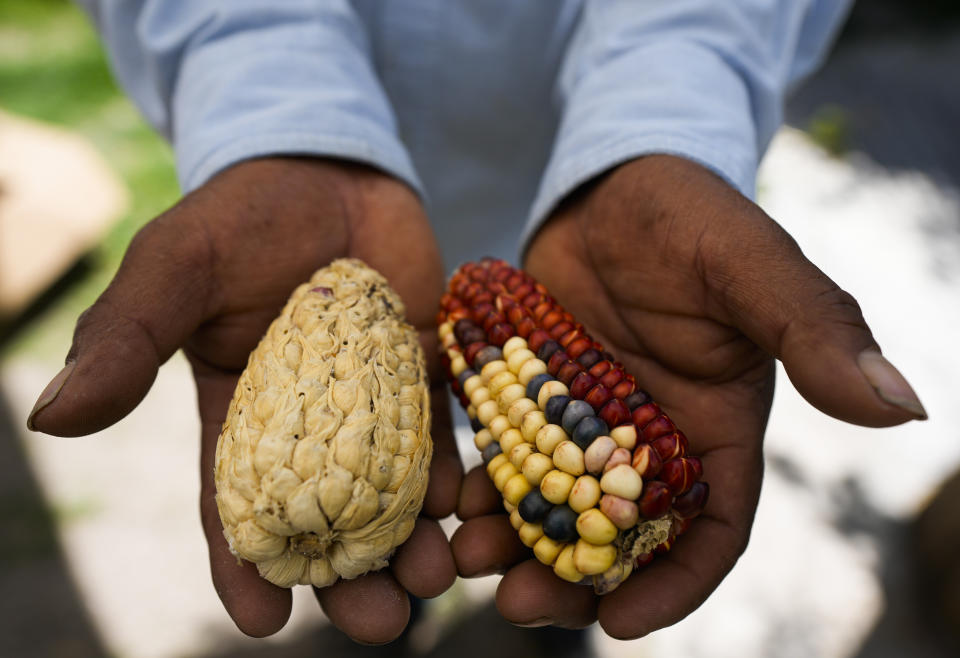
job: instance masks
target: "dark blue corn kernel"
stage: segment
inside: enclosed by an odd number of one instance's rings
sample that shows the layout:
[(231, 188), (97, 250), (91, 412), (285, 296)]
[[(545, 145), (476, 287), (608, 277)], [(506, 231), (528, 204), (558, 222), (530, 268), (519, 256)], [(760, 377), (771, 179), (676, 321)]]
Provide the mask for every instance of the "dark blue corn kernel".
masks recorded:
[(549, 511), (543, 521), (542, 527), (545, 535), (555, 541), (565, 543), (572, 542), (578, 539), (578, 532), (576, 526), (578, 514), (566, 505), (557, 505)]
[(530, 379), (526, 388), (526, 396), (532, 400), (537, 401), (541, 387), (548, 381), (554, 380), (556, 378), (546, 373), (539, 374)]
[(473, 369), (467, 368), (457, 377), (457, 381), (462, 388), (466, 380), (473, 376), (477, 374)]
[(579, 357), (575, 360), (586, 369), (589, 370), (594, 365), (600, 361), (602, 357), (600, 352), (594, 348), (590, 348), (581, 353)]
[(631, 411), (642, 405), (649, 403), (651, 400), (649, 394), (644, 391), (638, 389), (629, 395), (624, 400), (624, 402)]
[(560, 424), (568, 435), (572, 435), (579, 422), (587, 417), (596, 415), (593, 408), (590, 404), (582, 400), (572, 400), (566, 407), (563, 413)]
[(493, 458), (502, 453), (502, 450), (498, 442), (494, 441), (487, 445), (481, 452), (482, 459), (485, 464), (489, 463)]
[(544, 498), (539, 489), (532, 489), (520, 502), (518, 506), (518, 510), (521, 517), (525, 521), (529, 523), (537, 523), (543, 520), (554, 505)]
[(475, 357), (473, 367), (478, 371), (482, 369), (487, 363), (498, 360), (501, 360), (503, 357), (501, 349), (492, 345), (488, 345), (479, 351)]
[(560, 345), (556, 340), (549, 340), (542, 344), (537, 353), (537, 358), (546, 363), (553, 354), (562, 347)]
[(572, 433), (571, 438), (582, 450), (586, 450), (596, 437), (608, 434), (609, 429), (606, 423), (601, 419), (595, 416), (589, 416), (582, 419), (577, 425)]
[(454, 334), (458, 342), (462, 345), (466, 345), (465, 335), (473, 329), (478, 329), (477, 325), (467, 318), (462, 318), (456, 321), (453, 328)]
[(474, 417), (470, 419), (470, 425), (474, 432), (478, 432), (484, 428), (483, 424), (478, 418)]
[(545, 416), (548, 423), (560, 425), (564, 410), (571, 401), (571, 397), (564, 395), (558, 395), (549, 398), (545, 406)]
[(464, 331), (460, 340), (460, 344), (464, 347), (475, 342), (486, 342), (486, 335), (482, 328), (474, 326)]

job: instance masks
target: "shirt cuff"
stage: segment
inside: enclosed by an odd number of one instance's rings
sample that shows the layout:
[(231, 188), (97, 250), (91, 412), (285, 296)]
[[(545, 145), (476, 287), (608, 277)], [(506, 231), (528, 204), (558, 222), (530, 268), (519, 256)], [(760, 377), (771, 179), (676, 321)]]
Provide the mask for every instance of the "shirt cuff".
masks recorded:
[(371, 164), (399, 178), (421, 194), (421, 185), (411, 161), (398, 137), (394, 114), (369, 62), (362, 33), (353, 25), (314, 24), (281, 26), (262, 31), (239, 31), (191, 47), (180, 69), (173, 99), (173, 141), (181, 187), (186, 193), (200, 186), (216, 173), (242, 160), (273, 155), (307, 155), (342, 158)]
[(741, 76), (713, 51), (694, 42), (680, 40), (646, 45), (615, 56), (581, 73), (569, 86), (557, 139), (521, 240), (522, 251), (560, 201), (585, 182), (618, 165), (646, 154), (669, 154), (688, 158), (711, 170), (748, 197), (753, 197), (758, 160), (756, 135), (748, 88)]

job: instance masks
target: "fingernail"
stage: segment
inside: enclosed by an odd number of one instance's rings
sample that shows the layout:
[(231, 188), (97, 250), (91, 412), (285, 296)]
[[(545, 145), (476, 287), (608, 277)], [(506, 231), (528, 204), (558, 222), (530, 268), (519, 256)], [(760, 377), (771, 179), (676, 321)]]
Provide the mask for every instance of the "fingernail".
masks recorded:
[(860, 353), (857, 359), (858, 365), (866, 378), (881, 399), (888, 403), (910, 412), (919, 420), (927, 420), (927, 414), (922, 404), (905, 378), (880, 352), (874, 349), (867, 349)]
[(42, 392), (30, 413), (27, 422), (28, 429), (35, 432), (34, 420), (36, 415), (50, 404), (58, 395), (66, 381), (74, 370), (76, 362), (71, 361), (54, 377)]
[(554, 623), (552, 619), (548, 617), (541, 617), (528, 622), (514, 622), (515, 626), (526, 628), (530, 628), (541, 627), (551, 625)]

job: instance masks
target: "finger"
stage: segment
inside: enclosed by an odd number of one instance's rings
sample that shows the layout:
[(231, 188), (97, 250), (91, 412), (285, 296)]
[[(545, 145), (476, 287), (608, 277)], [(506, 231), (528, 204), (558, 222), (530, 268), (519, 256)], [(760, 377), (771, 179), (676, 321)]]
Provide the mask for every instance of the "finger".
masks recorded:
[(530, 556), (530, 551), (520, 541), (516, 531), (512, 528), (506, 515), (499, 514), (479, 517), (469, 520), (459, 526), (450, 540), (450, 544), (459, 574), (464, 577), (476, 577), (500, 573)]
[(397, 638), (407, 625), (410, 615), (410, 603), (406, 592), (387, 569), (377, 572), (369, 573), (352, 580), (342, 580), (329, 587), (314, 590), (317, 599), (329, 620), (338, 628), (356, 641), (365, 644), (384, 644)]
[(499, 584), (496, 594), (496, 607), (503, 617), (514, 624), (529, 626), (555, 625), (566, 628), (583, 628), (596, 620), (597, 602), (592, 588), (568, 582), (557, 577), (550, 568), (534, 560), (527, 560), (509, 570)]
[(422, 598), (433, 598), (448, 590), (456, 578), (457, 572), (451, 549), (446, 537), (439, 524), (431, 519), (419, 518), (416, 523), (413, 533), (398, 549), (390, 561), (390, 568), (399, 583), (412, 595)]
[(769, 218), (752, 216), (749, 221), (725, 226), (718, 246), (704, 249), (703, 265), (708, 286), (737, 326), (756, 343), (781, 360), (794, 386), (814, 406), (839, 419), (866, 426), (887, 426), (927, 417), (921, 403), (903, 376), (882, 355), (855, 299), (840, 288), (806, 258), (791, 237)]
[(457, 507), (457, 515), (461, 520), (466, 520), (481, 516), (503, 512), (503, 500), (487, 473), (484, 466), (479, 465), (474, 468), (464, 477)]
[(56, 435), (73, 436), (92, 433), (112, 424), (132, 410), (147, 393), (159, 368), (203, 319), (212, 296), (213, 279), (209, 276), (210, 258), (202, 231), (188, 231), (183, 210), (175, 208), (149, 224), (134, 238), (115, 277), (105, 292), (78, 320), (66, 366), (41, 394), (28, 420), (29, 428)]
[(236, 377), (203, 372), (203, 366), (192, 361), (197, 384), (202, 423), (201, 435), (201, 495), (200, 502), (202, 526), (208, 545), (211, 574), (214, 586), (227, 612), (241, 631), (255, 637), (264, 637), (279, 631), (285, 624), (291, 612), (292, 599), (290, 590), (278, 587), (260, 577), (255, 566), (247, 561), (240, 562), (229, 550), (217, 508), (213, 475), (217, 441), (225, 414), (236, 383)]
[(433, 453), (429, 473), (429, 482), (423, 505), (423, 514), (435, 518), (443, 518), (455, 512), (463, 473), (463, 469), (453, 432), (447, 393), (444, 384), (441, 382), (431, 388), (431, 437), (433, 441)]

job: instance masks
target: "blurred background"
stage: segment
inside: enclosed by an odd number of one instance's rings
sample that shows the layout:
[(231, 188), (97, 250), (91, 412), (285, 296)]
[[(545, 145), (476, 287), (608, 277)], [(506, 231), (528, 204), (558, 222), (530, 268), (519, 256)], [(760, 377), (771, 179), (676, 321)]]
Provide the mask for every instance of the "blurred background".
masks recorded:
[(0, 656), (128, 657), (365, 655), (648, 656), (712, 656), (938, 657), (960, 655), (960, 353), (957, 347), (960, 307), (960, 10), (950, 1), (911, 3), (875, 0), (858, 5), (824, 68), (795, 92), (787, 107), (787, 125), (775, 138), (759, 174), (759, 202), (800, 241), (809, 257), (858, 299), (884, 351), (910, 379), (930, 414), (930, 421), (882, 430), (865, 430), (834, 421), (809, 408), (781, 375), (767, 439), (767, 476), (750, 546), (734, 571), (703, 607), (679, 624), (632, 643), (609, 640), (595, 627), (582, 633), (516, 629), (500, 620), (490, 604), (496, 577), (458, 583), (448, 594), (424, 603), (408, 635), (386, 649), (358, 648), (325, 623), (309, 592), (297, 589), (292, 622), (267, 641), (245, 638), (234, 629), (210, 585), (197, 512), (197, 425), (193, 387), (185, 361), (178, 355), (164, 366), (147, 400), (128, 418), (93, 438), (61, 439), (26, 432), (25, 420), (37, 394), (62, 365), (75, 320), (110, 280), (135, 230), (179, 198), (170, 150), (144, 123), (113, 82), (96, 36), (79, 10), (62, 0), (0, 0)]

